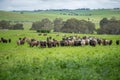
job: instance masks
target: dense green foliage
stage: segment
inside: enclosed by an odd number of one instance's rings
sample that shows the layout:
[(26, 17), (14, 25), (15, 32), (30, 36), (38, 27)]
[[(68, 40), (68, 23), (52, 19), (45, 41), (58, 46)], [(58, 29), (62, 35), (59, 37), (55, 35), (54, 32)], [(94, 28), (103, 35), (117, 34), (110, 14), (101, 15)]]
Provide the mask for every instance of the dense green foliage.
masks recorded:
[(50, 33), (50, 30), (37, 30), (38, 33)]
[(9, 29), (10, 26), (10, 22), (8, 21), (3, 20), (1, 21), (0, 22), (0, 29)]
[(24, 28), (23, 29), (23, 24), (18, 23), (14, 24), (11, 24), (10, 21), (7, 21), (4, 20), (0, 21), (0, 29), (8, 29), (19, 30), (23, 30)]
[(34, 22), (32, 25), (31, 30), (41, 30), (39, 29), (44, 30), (52, 30), (53, 28), (53, 24), (48, 18), (44, 18), (46, 19), (42, 19), (41, 21)]
[(50, 30), (54, 29), (55, 32), (60, 32), (73, 33), (71, 32), (78, 33), (88, 33), (86, 34), (91, 33), (92, 34), (95, 30), (95, 24), (90, 21), (80, 20), (78, 20), (74, 18), (68, 19), (68, 20), (63, 22), (61, 18), (56, 18), (52, 23), (47, 17), (46, 19), (42, 19), (42, 21), (38, 21), (33, 23), (31, 29), (32, 30)]
[(23, 30), (24, 28), (23, 29), (23, 24), (18, 23), (13, 25), (12, 24), (11, 29), (16, 30)]
[(71, 19), (67, 19), (69, 20), (65, 21), (63, 27), (61, 29), (62, 32), (66, 32), (73, 33), (71, 32), (78, 33), (82, 33), (89, 34), (87, 33), (91, 34), (95, 31), (95, 27), (94, 23), (90, 22), (91, 21), (79, 20), (73, 18)]
[[(12, 41), (11, 43), (3, 44), (5, 43), (0, 43), (0, 79), (3, 80), (22, 80), (20, 79), (27, 80), (119, 80), (120, 78), (120, 52), (120, 45), (116, 45), (115, 42), (115, 40), (120, 39), (120, 35), (93, 35), (87, 34), (88, 37), (89, 36), (95, 36), (100, 38), (111, 39), (113, 40), (113, 44), (110, 46), (102, 46), (97, 45), (96, 47), (86, 46), (70, 47), (62, 47), (48, 48), (44, 48), (32, 47), (34, 48), (29, 47), (27, 43), (26, 44), (21, 46), (17, 46), (16, 41), (19, 39), (17, 38), (23, 37), (34, 38), (38, 40), (45, 40), (47, 36), (39, 36), (37, 35), (39, 34), (34, 31), (16, 30), (12, 30), (6, 31), (1, 30), (0, 33), (0, 37), (3, 37), (7, 39), (11, 37)], [(73, 35), (85, 36), (86, 34), (67, 34), (59, 33), (59, 36), (56, 36), (57, 33), (51, 33), (47, 35), (52, 37), (58, 40), (61, 40), (62, 36), (64, 35), (68, 36)]]
[(100, 30), (99, 28), (97, 32), (100, 34), (120, 34), (120, 20), (116, 20), (114, 17), (109, 20), (107, 18), (103, 18), (100, 22)]
[(64, 23), (64, 22), (62, 18), (57, 18), (53, 21), (54, 25), (54, 31), (57, 32), (61, 32), (61, 28), (63, 27)]

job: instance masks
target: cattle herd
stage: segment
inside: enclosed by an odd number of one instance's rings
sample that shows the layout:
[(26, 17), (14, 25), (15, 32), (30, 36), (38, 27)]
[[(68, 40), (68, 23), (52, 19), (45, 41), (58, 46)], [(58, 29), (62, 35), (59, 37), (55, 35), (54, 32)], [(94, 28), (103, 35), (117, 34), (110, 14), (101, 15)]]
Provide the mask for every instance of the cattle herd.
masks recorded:
[[(85, 36), (81, 38), (82, 37), (74, 36), (68, 36), (70, 37), (63, 36), (61, 40), (57, 40), (51, 37), (47, 37), (46, 40), (38, 40), (25, 37), (23, 38), (19, 38), (17, 42), (16, 42), (18, 46), (20, 45), (24, 45), (26, 43), (31, 47), (35, 47), (33, 46), (44, 48), (48, 47), (48, 48), (60, 46), (82, 46), (89, 45), (95, 47), (97, 45), (104, 45), (104, 46), (108, 45), (112, 45), (113, 41), (111, 40), (104, 39), (100, 38), (98, 38), (91, 36)], [(0, 40), (0, 43), (11, 43), (11, 39), (6, 39), (2, 37)], [(120, 40), (116, 40), (116, 45), (119, 45), (120, 44)]]

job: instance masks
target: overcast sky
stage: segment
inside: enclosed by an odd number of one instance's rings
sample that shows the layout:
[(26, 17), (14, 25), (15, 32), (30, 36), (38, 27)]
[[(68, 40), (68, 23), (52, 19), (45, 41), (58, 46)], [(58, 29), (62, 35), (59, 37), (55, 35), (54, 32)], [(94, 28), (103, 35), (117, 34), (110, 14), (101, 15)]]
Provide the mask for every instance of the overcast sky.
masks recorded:
[(0, 0), (0, 10), (30, 10), (45, 9), (70, 9), (85, 8), (93, 8), (91, 9), (96, 8), (94, 9), (99, 8), (120, 8), (120, 0)]

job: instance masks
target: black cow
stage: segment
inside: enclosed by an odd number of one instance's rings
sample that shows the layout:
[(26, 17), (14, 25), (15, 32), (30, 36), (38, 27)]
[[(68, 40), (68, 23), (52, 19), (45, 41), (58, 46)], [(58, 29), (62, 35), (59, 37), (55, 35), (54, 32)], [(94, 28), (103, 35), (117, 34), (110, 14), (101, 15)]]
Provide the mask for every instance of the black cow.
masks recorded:
[(8, 42), (8, 40), (3, 38), (2, 36), (1, 41), (1, 42), (6, 43)]
[(120, 44), (120, 40), (116, 40), (116, 45), (119, 45)]
[(93, 39), (89, 41), (91, 42), (89, 43), (91, 47), (92, 46), (95, 47), (97, 43), (96, 40)]
[(47, 42), (45, 41), (40, 41), (39, 43), (41, 48), (46, 48), (47, 44)]
[(8, 39), (8, 42), (11, 43), (11, 39)]

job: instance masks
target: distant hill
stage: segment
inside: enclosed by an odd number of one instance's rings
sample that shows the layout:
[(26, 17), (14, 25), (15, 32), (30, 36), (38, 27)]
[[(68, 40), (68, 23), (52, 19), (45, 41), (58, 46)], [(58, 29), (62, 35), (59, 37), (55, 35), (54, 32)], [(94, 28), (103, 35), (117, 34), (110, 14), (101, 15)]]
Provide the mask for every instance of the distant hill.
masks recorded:
[(89, 20), (95, 23), (97, 27), (99, 25), (99, 21), (103, 18), (105, 17), (109, 19), (109, 18), (116, 17), (116, 19), (120, 19), (120, 9), (94, 9), (96, 10), (85, 9), (87, 10), (81, 9), (70, 10), (66, 9), (60, 9), (58, 10), (43, 10), (27, 11), (0, 11), (0, 20), (8, 20), (14, 22), (30, 23), (36, 21), (38, 21), (44, 18), (49, 18), (50, 20), (54, 20), (56, 18), (63, 18), (63, 20), (65, 20), (71, 18), (76, 18), (82, 20), (80, 19)]

